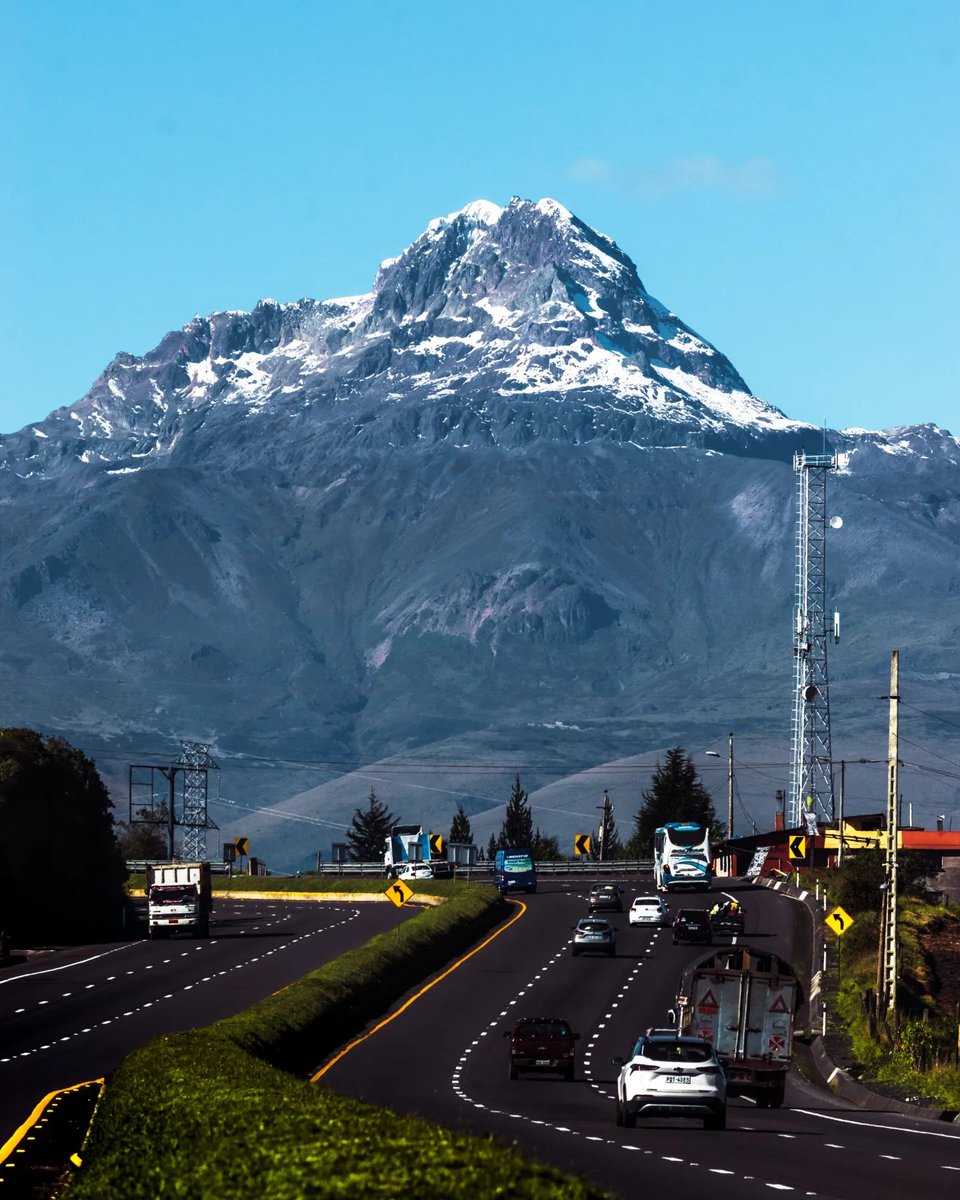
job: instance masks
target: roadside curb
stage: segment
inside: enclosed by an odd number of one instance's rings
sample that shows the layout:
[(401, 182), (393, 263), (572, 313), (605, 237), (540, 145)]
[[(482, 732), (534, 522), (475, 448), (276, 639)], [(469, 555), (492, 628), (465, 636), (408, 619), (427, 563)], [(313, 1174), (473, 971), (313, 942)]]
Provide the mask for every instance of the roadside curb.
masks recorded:
[[(809, 1043), (809, 1052), (812, 1065), (822, 1080), (825, 1087), (839, 1097), (861, 1108), (899, 1113), (929, 1120), (960, 1124), (960, 1115), (949, 1110), (932, 1109), (887, 1097), (870, 1089), (855, 1079), (845, 1070), (834, 1063), (827, 1053), (820, 1034), (812, 1034)], [(822, 972), (817, 965), (821, 962), (822, 922), (817, 919), (823, 912), (814, 894), (778, 879), (763, 877), (752, 880), (753, 884), (773, 889), (803, 904), (809, 912), (814, 923), (814, 930), (810, 1002), (820, 992)]]

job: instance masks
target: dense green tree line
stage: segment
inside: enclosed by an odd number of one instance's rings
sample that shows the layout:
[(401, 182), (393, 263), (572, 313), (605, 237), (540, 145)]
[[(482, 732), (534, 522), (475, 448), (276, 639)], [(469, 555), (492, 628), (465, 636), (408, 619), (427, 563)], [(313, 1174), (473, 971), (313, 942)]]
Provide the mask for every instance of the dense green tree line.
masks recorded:
[(114, 836), (111, 800), (93, 762), (64, 740), (19, 727), (0, 729), (0, 923), (15, 945), (88, 940), (118, 934), (122, 926), (126, 867)]

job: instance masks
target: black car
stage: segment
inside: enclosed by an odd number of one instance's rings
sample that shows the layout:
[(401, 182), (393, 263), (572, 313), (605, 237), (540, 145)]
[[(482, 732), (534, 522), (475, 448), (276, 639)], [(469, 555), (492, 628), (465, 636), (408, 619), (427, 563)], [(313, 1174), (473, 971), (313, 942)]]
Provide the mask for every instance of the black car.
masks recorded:
[(673, 924), (673, 943), (686, 942), (712, 944), (713, 934), (709, 911), (705, 909), (679, 909)]
[(623, 893), (618, 884), (605, 884), (596, 886), (590, 891), (588, 902), (590, 912), (609, 911), (623, 912)]

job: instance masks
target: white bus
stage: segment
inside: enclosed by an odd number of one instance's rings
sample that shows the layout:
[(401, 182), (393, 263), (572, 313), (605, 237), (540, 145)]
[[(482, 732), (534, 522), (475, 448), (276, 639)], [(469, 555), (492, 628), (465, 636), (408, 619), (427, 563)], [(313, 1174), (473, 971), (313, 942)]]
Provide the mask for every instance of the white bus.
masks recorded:
[(662, 892), (707, 890), (713, 876), (709, 826), (694, 822), (669, 822), (655, 830), (654, 849), (654, 871), (656, 888)]

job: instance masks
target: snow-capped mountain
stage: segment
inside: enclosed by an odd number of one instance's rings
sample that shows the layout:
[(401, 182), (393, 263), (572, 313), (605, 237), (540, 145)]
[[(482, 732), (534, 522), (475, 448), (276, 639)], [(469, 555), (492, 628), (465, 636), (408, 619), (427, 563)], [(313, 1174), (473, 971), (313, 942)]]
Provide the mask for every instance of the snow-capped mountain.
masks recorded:
[[(671, 745), (705, 745), (731, 728), (789, 752), (795, 524), (794, 451), (836, 451), (829, 505), (845, 519), (829, 546), (830, 595), (844, 610), (845, 640), (834, 656), (835, 751), (874, 759), (883, 753), (882, 715), (862, 701), (881, 692), (889, 648), (901, 648), (904, 681), (924, 690), (927, 711), (951, 702), (960, 673), (955, 652), (960, 571), (960, 441), (933, 425), (834, 432), (795, 422), (754, 396), (725, 356), (649, 295), (626, 254), (552, 200), (513, 200), (504, 208), (481, 200), (431, 224), (409, 248), (381, 265), (368, 295), (337, 300), (263, 301), (252, 311), (198, 316), (142, 357), (118, 354), (82, 400), (0, 441), (0, 618), (7, 635), (0, 653), (1, 725), (30, 725), (73, 738), (123, 781), (126, 762), (175, 748), (178, 737), (213, 741), (219, 755), (255, 754), (275, 767), (228, 781), (229, 792), (262, 803), (303, 791), (312, 819), (344, 824), (370, 784), (341, 779), (329, 796), (313, 784), (387, 756), (508, 763), (534, 789), (606, 760)], [(495, 806), (485, 775), (454, 774), (404, 793), (388, 771), (376, 789), (400, 816), (438, 823), (465, 797), (469, 812)], [(282, 864), (310, 858), (297, 825), (263, 818), (257, 852)], [(322, 763), (291, 775), (275, 766), (283, 758)], [(786, 784), (786, 769), (765, 776), (765, 795)]]
[[(229, 443), (243, 427), (257, 426), (259, 438), (277, 420), (322, 432), (323, 443), (398, 446), (424, 440), (466, 446), (517, 446), (541, 437), (677, 445), (694, 436), (708, 446), (767, 454), (805, 428), (755, 397), (727, 359), (645, 291), (634, 264), (611, 240), (587, 227), (556, 202), (513, 200), (505, 209), (481, 200), (431, 224), (399, 257), (383, 262), (369, 294), (343, 299), (282, 304), (264, 299), (252, 313), (230, 312), (195, 318), (142, 358), (120, 353), (80, 402), (3, 441), (0, 462), (22, 475), (48, 475), (81, 463), (115, 472), (144, 469), (156, 460), (221, 461), (225, 446), (211, 441), (211, 431)], [(351, 421), (349, 410), (376, 406)]]

